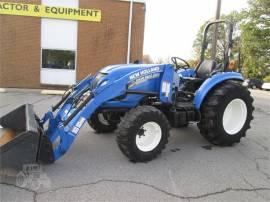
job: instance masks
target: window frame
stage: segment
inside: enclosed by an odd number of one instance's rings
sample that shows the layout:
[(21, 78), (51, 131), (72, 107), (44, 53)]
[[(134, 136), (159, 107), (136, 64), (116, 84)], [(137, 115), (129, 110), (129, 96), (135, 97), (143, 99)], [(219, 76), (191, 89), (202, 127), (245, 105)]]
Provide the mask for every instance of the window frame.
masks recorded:
[[(43, 70), (48, 70), (63, 71), (75, 71), (76, 73), (77, 69), (77, 50), (71, 49), (55, 49), (54, 47), (54, 49), (43, 47), (41, 47), (40, 50), (40, 73)], [(74, 62), (74, 69), (66, 69), (50, 68), (44, 68), (42, 67), (43, 61), (43, 50), (48, 50), (63, 51), (73, 51), (75, 55)]]

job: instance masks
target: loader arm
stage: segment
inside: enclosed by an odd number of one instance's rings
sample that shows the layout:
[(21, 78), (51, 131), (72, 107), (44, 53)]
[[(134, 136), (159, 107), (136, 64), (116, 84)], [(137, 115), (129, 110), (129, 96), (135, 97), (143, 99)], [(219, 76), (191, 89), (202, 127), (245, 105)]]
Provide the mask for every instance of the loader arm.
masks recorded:
[[(54, 146), (53, 151), (54, 156), (54, 160), (59, 159), (68, 150), (75, 139), (81, 128), (85, 122), (91, 115), (101, 104), (118, 96), (125, 93), (125, 79), (121, 79), (108, 87), (100, 94), (95, 94), (88, 89), (89, 85), (83, 85), (79, 87), (84, 87), (79, 89), (69, 96), (54, 118), (52, 112), (48, 112), (46, 116), (48, 117), (49, 123), (48, 131), (44, 131)], [(79, 99), (76, 106), (73, 106), (73, 101), (77, 99)], [(84, 93), (80, 94), (85, 88), (87, 89)], [(42, 123), (45, 124), (46, 121)]]

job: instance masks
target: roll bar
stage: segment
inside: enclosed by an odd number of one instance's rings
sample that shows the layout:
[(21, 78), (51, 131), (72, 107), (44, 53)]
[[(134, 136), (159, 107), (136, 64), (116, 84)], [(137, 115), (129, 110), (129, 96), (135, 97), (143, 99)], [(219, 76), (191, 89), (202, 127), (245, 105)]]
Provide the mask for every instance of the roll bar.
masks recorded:
[(205, 56), (205, 52), (207, 48), (207, 36), (210, 26), (214, 24), (219, 24), (224, 23), (228, 25), (227, 37), (228, 43), (227, 42), (224, 56), (224, 65), (225, 69), (226, 69), (229, 63), (230, 49), (232, 48), (233, 42), (232, 38), (233, 30), (233, 24), (230, 22), (223, 20), (216, 20), (218, 21), (213, 21), (208, 23), (205, 28), (204, 31), (203, 40), (201, 50), (201, 56), (200, 58), (201, 62), (203, 61)]

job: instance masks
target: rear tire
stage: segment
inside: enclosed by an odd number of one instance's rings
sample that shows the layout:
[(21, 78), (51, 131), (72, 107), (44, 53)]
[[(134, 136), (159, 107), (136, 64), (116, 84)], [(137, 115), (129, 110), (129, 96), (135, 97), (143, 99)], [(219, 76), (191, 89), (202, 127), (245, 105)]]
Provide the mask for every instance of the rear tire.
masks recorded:
[(114, 131), (117, 127), (117, 123), (113, 122), (111, 122), (105, 119), (104, 114), (102, 113), (95, 112), (88, 121), (89, 125), (98, 133), (109, 133)]
[(157, 157), (165, 147), (168, 142), (170, 126), (168, 121), (165, 115), (161, 111), (154, 107), (150, 106), (139, 106), (139, 107), (132, 109), (128, 112), (120, 123), (118, 128), (116, 140), (120, 149), (124, 155), (128, 157), (132, 162), (146, 162), (151, 160)]
[(216, 145), (223, 146), (230, 146), (235, 143), (239, 143), (241, 138), (245, 136), (247, 131), (250, 127), (250, 123), (253, 118), (252, 113), (254, 109), (252, 105), (253, 99), (250, 95), (250, 92), (238, 82), (234, 81), (226, 81), (219, 86), (210, 93), (206, 98), (202, 105), (201, 110), (201, 120), (198, 124), (198, 128), (200, 129), (200, 133), (210, 142)]

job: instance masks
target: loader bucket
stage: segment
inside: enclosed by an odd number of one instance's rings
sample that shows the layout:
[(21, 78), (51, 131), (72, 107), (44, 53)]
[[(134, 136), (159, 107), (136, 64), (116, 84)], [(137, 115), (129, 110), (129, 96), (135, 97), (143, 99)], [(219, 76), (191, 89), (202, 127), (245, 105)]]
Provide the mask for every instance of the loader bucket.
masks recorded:
[(33, 110), (33, 106), (29, 104), (26, 104), (12, 111), (4, 116), (0, 118), (0, 123), (2, 134), (2, 138), (0, 138), (0, 168), (10, 168), (8, 167), (16, 168), (21, 168), (25, 164), (31, 164), (36, 163), (40, 160), (40, 156), (44, 156), (44, 152), (42, 151), (45, 146), (46, 145), (50, 152), (50, 156), (52, 150), (48, 140), (43, 133), (41, 128), (36, 120), (36, 116)]

